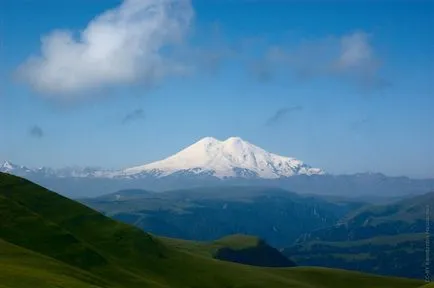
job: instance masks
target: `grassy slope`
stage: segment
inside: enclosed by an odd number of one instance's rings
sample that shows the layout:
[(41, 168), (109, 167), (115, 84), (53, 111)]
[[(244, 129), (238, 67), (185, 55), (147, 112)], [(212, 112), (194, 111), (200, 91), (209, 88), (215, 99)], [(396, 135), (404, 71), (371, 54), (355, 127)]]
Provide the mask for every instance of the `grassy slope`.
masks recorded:
[(103, 280), (91, 274), (45, 256), (17, 246), (0, 239), (0, 287), (32, 287), (36, 288), (43, 287), (69, 287), (74, 288), (95, 287), (104, 287), (105, 284)]
[[(419, 281), (381, 277), (331, 269), (307, 268), (271, 269), (224, 262), (212, 259), (205, 251), (210, 248), (193, 242), (172, 240), (161, 240), (131, 226), (114, 221), (82, 205), (58, 195), (23, 179), (0, 173), (0, 251), (1, 255), (0, 266), (0, 285), (13, 288), (30, 287), (129, 287), (175, 287), (179, 288), (230, 287), (246, 288), (263, 287), (331, 288), (348, 287), (348, 283), (353, 283), (355, 288), (372, 287), (415, 288), (423, 284)], [(232, 244), (239, 245), (240, 237), (225, 239)], [(180, 242), (183, 249), (175, 248)]]
[(260, 239), (256, 237), (252, 236), (238, 234), (234, 235), (227, 236), (216, 241), (213, 242), (218, 245), (219, 245), (233, 249), (242, 249), (251, 248), (256, 246), (260, 244)]
[(204, 256), (222, 260), (225, 261), (264, 267), (292, 267), (297, 265), (294, 262), (283, 255), (276, 249), (270, 246), (264, 241), (257, 237), (239, 234), (227, 236), (212, 242), (197, 242), (181, 240), (170, 238), (161, 238), (168, 245), (176, 249), (203, 255)]
[[(375, 288), (386, 287), (394, 288), (403, 287), (412, 287), (416, 283), (420, 283), (423, 281), (415, 280), (405, 280), (397, 278), (388, 278), (343, 270), (314, 267), (274, 268), (261, 268), (242, 266), (251, 270), (252, 274), (267, 272), (268, 273), (281, 276), (291, 280), (297, 286), (286, 286), (289, 287), (309, 287), (316, 288), (331, 287), (329, 288), (349, 287), (353, 288), (360, 287), (377, 287)], [(208, 259), (216, 249), (221, 248), (223, 243), (227, 243), (233, 246), (239, 247), (244, 246), (238, 241), (246, 236), (240, 235), (234, 235), (209, 243), (167, 238), (161, 238), (166, 245), (175, 249), (201, 256)], [(257, 238), (247, 236), (247, 238), (250, 242), (249, 246), (257, 240)], [(260, 285), (256, 286), (239, 286), (242, 287), (262, 287)], [(264, 283), (264, 287), (274, 287), (269, 286)], [(227, 264), (234, 265), (232, 263)]]
[(257, 237), (245, 235), (237, 234), (235, 235), (231, 235), (212, 242), (206, 242), (194, 241), (179, 239), (164, 237), (158, 237), (165, 245), (173, 248), (173, 249), (206, 257), (212, 257), (218, 249), (222, 248), (243, 249), (254, 247), (258, 245), (260, 240)]

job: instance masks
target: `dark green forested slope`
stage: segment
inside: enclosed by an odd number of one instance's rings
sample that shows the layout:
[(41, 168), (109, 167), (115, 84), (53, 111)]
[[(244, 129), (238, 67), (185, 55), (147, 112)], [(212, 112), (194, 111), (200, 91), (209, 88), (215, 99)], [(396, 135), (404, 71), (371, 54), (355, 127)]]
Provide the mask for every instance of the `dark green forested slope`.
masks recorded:
[[(422, 281), (382, 277), (339, 270), (312, 268), (273, 268), (257, 267), (227, 262), (214, 259), (209, 251), (223, 247), (239, 248), (243, 249), (243, 237), (225, 239), (221, 242), (208, 244), (159, 238), (145, 233), (139, 229), (110, 219), (84, 206), (23, 179), (0, 173), (0, 287), (22, 288), (33, 287), (123, 287), (127, 288), (142, 287), (161, 287), (192, 288), (215, 287), (238, 288), (271, 287), (329, 288), (350, 287), (374, 287), (415, 288), (422, 285)], [(246, 240), (247, 247), (252, 247), (250, 242)]]
[[(425, 253), (427, 241), (432, 248), (432, 237), (427, 237), (426, 231), (432, 230), (432, 217), (434, 210), (434, 193), (427, 194), (404, 200), (388, 205), (377, 205), (363, 207), (351, 213), (338, 225), (317, 230), (306, 234), (299, 238), (297, 244), (284, 250), (284, 254), (293, 256), (297, 263), (304, 265), (312, 265), (348, 269), (387, 275), (396, 275), (423, 279), (425, 275)], [(431, 262), (431, 272), (434, 267)]]

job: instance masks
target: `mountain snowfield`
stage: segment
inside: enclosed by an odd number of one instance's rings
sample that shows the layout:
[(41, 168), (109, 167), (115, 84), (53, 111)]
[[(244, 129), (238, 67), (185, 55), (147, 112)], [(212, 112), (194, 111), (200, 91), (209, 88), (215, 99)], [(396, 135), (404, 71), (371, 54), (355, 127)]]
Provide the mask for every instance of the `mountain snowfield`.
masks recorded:
[(202, 173), (207, 173), (219, 178), (232, 177), (240, 177), (255, 176), (260, 178), (269, 179), (299, 175), (313, 175), (324, 174), (324, 171), (318, 168), (313, 168), (294, 158), (285, 157), (270, 153), (238, 137), (230, 137), (224, 141), (220, 141), (212, 137), (205, 137), (194, 144), (173, 155), (163, 160), (140, 166), (129, 168), (124, 170), (125, 175), (132, 175), (145, 172), (156, 172), (162, 177), (167, 176), (176, 172), (187, 170), (197, 174)]
[(148, 164), (116, 171), (110, 171), (102, 169), (92, 168), (74, 168), (52, 169), (43, 167), (35, 169), (31, 169), (27, 167), (16, 165), (7, 161), (0, 165), (0, 172), (5, 172), (22, 176), (31, 173), (36, 173), (40, 175), (59, 177), (81, 177), (104, 178), (134, 178), (144, 176), (150, 174), (161, 178), (172, 174), (186, 172), (196, 174), (202, 174), (211, 175), (220, 179), (234, 177), (240, 177), (245, 178), (254, 177), (268, 179), (274, 179), (282, 177), (288, 177), (296, 175), (322, 175), (326, 173), (320, 168), (313, 168), (294, 158), (281, 156), (268, 152), (238, 137), (230, 137), (224, 141), (220, 141), (212, 137), (205, 137), (192, 145), (173, 155), (165, 159)]

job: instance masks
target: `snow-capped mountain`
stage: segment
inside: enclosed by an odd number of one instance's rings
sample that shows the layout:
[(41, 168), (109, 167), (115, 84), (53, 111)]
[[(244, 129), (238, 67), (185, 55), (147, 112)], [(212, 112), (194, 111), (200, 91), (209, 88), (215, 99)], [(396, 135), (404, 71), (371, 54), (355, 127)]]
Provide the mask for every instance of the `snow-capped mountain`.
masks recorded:
[(169, 175), (188, 176), (203, 175), (221, 178), (252, 178), (273, 179), (298, 175), (321, 175), (325, 172), (318, 168), (313, 168), (299, 160), (270, 153), (238, 137), (230, 137), (223, 142), (211, 137), (206, 137), (166, 159), (148, 164), (116, 171), (93, 168), (68, 167), (60, 169), (53, 169), (45, 167), (31, 168), (17, 165), (7, 161), (0, 165), (0, 172), (4, 172), (22, 176), (36, 175), (40, 177), (100, 178), (134, 179), (148, 177), (162, 178)]
[(286, 157), (270, 153), (238, 137), (230, 137), (223, 142), (211, 137), (205, 137), (194, 144), (173, 155), (163, 160), (140, 166), (130, 168), (123, 170), (122, 174), (126, 176), (147, 173), (152, 173), (161, 177), (167, 176), (182, 171), (198, 174), (204, 173), (210, 175), (220, 178), (233, 177), (242, 177), (246, 178), (255, 177), (269, 179), (299, 175), (321, 175), (325, 172), (318, 168), (313, 168), (294, 158)]
[(1, 170), (5, 172), (14, 170), (19, 167), (18, 166), (8, 161), (4, 161), (0, 167)]
[(0, 163), (0, 172), (3, 172), (12, 174), (20, 176), (23, 176), (27, 174), (32, 172), (32, 169), (12, 163), (9, 161), (5, 161), (2, 163)]
[(23, 176), (34, 175), (46, 177), (57, 177), (61, 178), (68, 177), (75, 177), (79, 178), (92, 177), (105, 177), (109, 176), (111, 171), (100, 169), (102, 168), (84, 167), (67, 167), (59, 169), (48, 168), (48, 167), (31, 168), (24, 166), (15, 164), (9, 161), (4, 161), (2, 164), (0, 161), (0, 172), (8, 173), (19, 176)]
[(40, 185), (69, 197), (74, 198), (96, 196), (127, 189), (143, 189), (156, 192), (180, 189), (185, 189), (201, 187), (219, 187), (235, 185), (249, 186), (278, 187), (300, 193), (334, 195), (349, 197), (354, 197), (368, 194), (377, 196), (419, 194), (433, 191), (434, 179), (412, 179), (405, 177), (391, 177), (376, 173), (361, 173), (350, 175), (331, 175), (318, 168), (313, 168), (296, 159), (273, 154), (237, 137), (232, 137), (224, 141), (220, 141), (210, 137), (206, 137), (168, 158), (148, 164), (121, 170), (110, 170), (98, 168), (86, 168), (74, 167), (55, 169), (45, 167), (33, 168), (14, 164), (9, 161), (0, 162), (0, 172), (5, 172), (26, 178)]

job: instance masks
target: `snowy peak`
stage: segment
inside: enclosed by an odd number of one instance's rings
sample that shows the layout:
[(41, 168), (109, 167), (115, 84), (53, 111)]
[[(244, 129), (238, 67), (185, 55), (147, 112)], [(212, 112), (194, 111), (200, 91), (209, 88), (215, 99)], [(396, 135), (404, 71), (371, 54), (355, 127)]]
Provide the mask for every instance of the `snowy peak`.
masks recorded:
[(57, 177), (61, 178), (70, 177), (79, 177), (83, 178), (88, 177), (110, 177), (112, 172), (108, 170), (103, 170), (99, 168), (85, 167), (84, 168), (78, 167), (67, 167), (59, 169), (54, 169), (46, 167), (32, 168), (20, 165), (15, 164), (9, 161), (5, 161), (0, 164), (0, 172), (12, 174), (18, 176), (26, 177), (30, 174), (34, 176), (36, 175), (46, 177)]
[(285, 157), (270, 153), (238, 137), (231, 137), (223, 141), (220, 141), (212, 137), (205, 137), (192, 145), (175, 154), (163, 160), (144, 165), (131, 168), (124, 170), (125, 174), (130, 175), (147, 172), (151, 171), (161, 176), (165, 176), (182, 171), (188, 171), (196, 173), (205, 173), (213, 175), (220, 178), (231, 177), (252, 177), (252, 175), (261, 178), (272, 178), (287, 177), (297, 175), (302, 175), (325, 174), (322, 170), (317, 168), (313, 168), (294, 158)]
[(15, 174), (20, 176), (25, 175), (25, 174), (30, 172), (31, 170), (28, 168), (24, 166), (20, 166), (13, 163), (9, 161), (4, 161), (0, 166), (0, 172)]
[(18, 166), (8, 161), (4, 161), (2, 164), (1, 166), (0, 164), (0, 169), (5, 171), (10, 170), (12, 170), (18, 167)]

